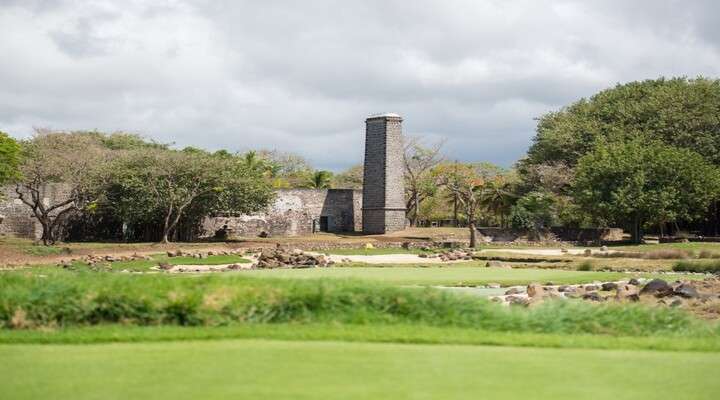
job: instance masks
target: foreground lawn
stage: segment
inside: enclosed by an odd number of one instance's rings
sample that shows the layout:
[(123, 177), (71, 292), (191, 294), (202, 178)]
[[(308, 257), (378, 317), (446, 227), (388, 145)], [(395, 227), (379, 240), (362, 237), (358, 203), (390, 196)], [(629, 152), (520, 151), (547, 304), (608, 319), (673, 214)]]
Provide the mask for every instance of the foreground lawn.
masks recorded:
[[(612, 272), (577, 271), (546, 269), (514, 269), (461, 266), (431, 267), (418, 267), (394, 266), (392, 267), (357, 267), (335, 268), (295, 269), (256, 270), (238, 272), (239, 274), (269, 278), (303, 279), (316, 278), (334, 278), (345, 279), (350, 278), (406, 285), (470, 286), (497, 283), (506, 286), (527, 284), (531, 282), (566, 284), (586, 283), (596, 281), (619, 280), (629, 276), (638, 276), (649, 277), (658, 275), (646, 274), (632, 274)], [(681, 279), (681, 275), (671, 275), (672, 279)], [(671, 279), (666, 275), (664, 279)]]
[(269, 398), (276, 399), (471, 399), (574, 399), (581, 398), (604, 399), (715, 399), (720, 389), (720, 380), (715, 379), (720, 360), (715, 353), (699, 353), (610, 350), (550, 349), (475, 346), (245, 340), (74, 345), (0, 345), (0, 385), (4, 399), (70, 398), (75, 399), (126, 399), (130, 398), (183, 399)]

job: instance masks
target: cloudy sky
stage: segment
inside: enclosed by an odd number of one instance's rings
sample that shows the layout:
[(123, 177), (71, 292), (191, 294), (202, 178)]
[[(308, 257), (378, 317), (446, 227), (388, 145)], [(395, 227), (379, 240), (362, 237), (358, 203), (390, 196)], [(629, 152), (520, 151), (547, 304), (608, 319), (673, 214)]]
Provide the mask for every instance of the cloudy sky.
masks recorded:
[(215, 149), (243, 150), (262, 148), (296, 152), (320, 168), (336, 170), (361, 162), (365, 116), (383, 111), (402, 114), (406, 134), (445, 139), (448, 159), (483, 160), (509, 166), (525, 153), (533, 135), (535, 117), (616, 83), (662, 76), (720, 76), (720, 4), (716, 1), (613, 0), (553, 1), (520, 0), (290, 1), (66, 1), (0, 0), (0, 129), (16, 137), (27, 137), (34, 127), (135, 132), (159, 141)]

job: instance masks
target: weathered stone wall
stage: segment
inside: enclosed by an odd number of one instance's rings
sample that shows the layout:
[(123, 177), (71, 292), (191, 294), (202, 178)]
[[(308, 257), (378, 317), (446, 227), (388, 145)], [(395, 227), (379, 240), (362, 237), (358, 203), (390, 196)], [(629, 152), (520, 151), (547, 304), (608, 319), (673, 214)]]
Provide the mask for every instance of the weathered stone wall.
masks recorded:
[[(42, 227), (33, 216), (31, 208), (20, 201), (15, 191), (15, 186), (7, 186), (0, 188), (0, 215), (4, 216), (3, 220), (0, 224), (0, 234), (10, 235), (20, 237), (34, 239), (39, 239), (42, 235)], [(66, 199), (69, 193), (70, 188), (66, 185), (58, 184), (52, 184), (43, 188), (42, 192), (43, 204), (47, 206)]]
[(370, 117), (366, 121), (366, 131), (364, 165), (363, 206), (363, 233), (378, 234), (405, 229), (404, 173), (402, 131), (402, 120), (399, 116), (391, 114)]
[(215, 232), (226, 227), (229, 237), (256, 237), (264, 233), (274, 236), (295, 236), (313, 233), (314, 227), (319, 230), (321, 217), (327, 217), (327, 232), (346, 232), (359, 231), (361, 227), (361, 192), (350, 189), (288, 189), (277, 191), (274, 201), (264, 212), (239, 216), (222, 216), (208, 217), (203, 221), (201, 237), (214, 237)]

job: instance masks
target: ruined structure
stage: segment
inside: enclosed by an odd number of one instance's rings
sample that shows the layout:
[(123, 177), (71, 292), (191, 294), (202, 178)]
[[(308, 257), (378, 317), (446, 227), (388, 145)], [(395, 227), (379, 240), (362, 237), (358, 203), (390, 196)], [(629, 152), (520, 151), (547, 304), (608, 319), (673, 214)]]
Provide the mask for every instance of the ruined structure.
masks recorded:
[(363, 204), (362, 209), (362, 228), (364, 234), (381, 234), (405, 229), (406, 214), (405, 209), (403, 148), (402, 131), (401, 125), (402, 119), (398, 114), (382, 114), (369, 117), (366, 121), (366, 132), (364, 166)]
[[(304, 235), (319, 232), (360, 232), (376, 234), (405, 229), (404, 173), (401, 117), (396, 114), (382, 114), (369, 117), (366, 121), (366, 130), (363, 191), (348, 189), (296, 189), (278, 190), (272, 203), (265, 211), (248, 215), (218, 215), (206, 217), (202, 223), (200, 237), (211, 237), (217, 234), (226, 234), (231, 237), (282, 236)], [(42, 232), (28, 207), (19, 201), (12, 188), (1, 189), (5, 192), (5, 197), (0, 199), (0, 215), (4, 215), (4, 220), (0, 225), (0, 233), (38, 239)], [(58, 185), (47, 189), (47, 202), (63, 194)]]

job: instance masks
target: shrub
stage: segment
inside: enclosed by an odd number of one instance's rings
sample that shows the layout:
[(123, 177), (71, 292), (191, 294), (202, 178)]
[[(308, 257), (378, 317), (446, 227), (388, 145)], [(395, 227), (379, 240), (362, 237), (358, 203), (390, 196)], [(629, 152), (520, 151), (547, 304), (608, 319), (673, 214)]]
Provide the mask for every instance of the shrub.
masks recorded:
[(593, 265), (590, 261), (585, 261), (578, 265), (579, 266), (575, 269), (578, 271), (592, 271), (594, 266)]
[(169, 325), (212, 326), (255, 323), (322, 322), (355, 324), (394, 323), (465, 327), (496, 331), (556, 333), (597, 333), (619, 335), (649, 335), (663, 333), (703, 332), (708, 328), (680, 310), (609, 304), (598, 305), (568, 302), (548, 302), (532, 309), (507, 308), (478, 297), (461, 295), (437, 289), (402, 288), (349, 280), (310, 280), (304, 281), (268, 280), (238, 276), (167, 277), (112, 274), (66, 273), (51, 275), (43, 279), (18, 273), (0, 274), (0, 327), (10, 328), (91, 325), (114, 323), (134, 325)]
[(716, 260), (714, 261), (702, 261), (698, 262), (684, 261), (677, 262), (673, 267), (673, 271), (682, 272), (712, 273), (720, 273), (720, 260)]

